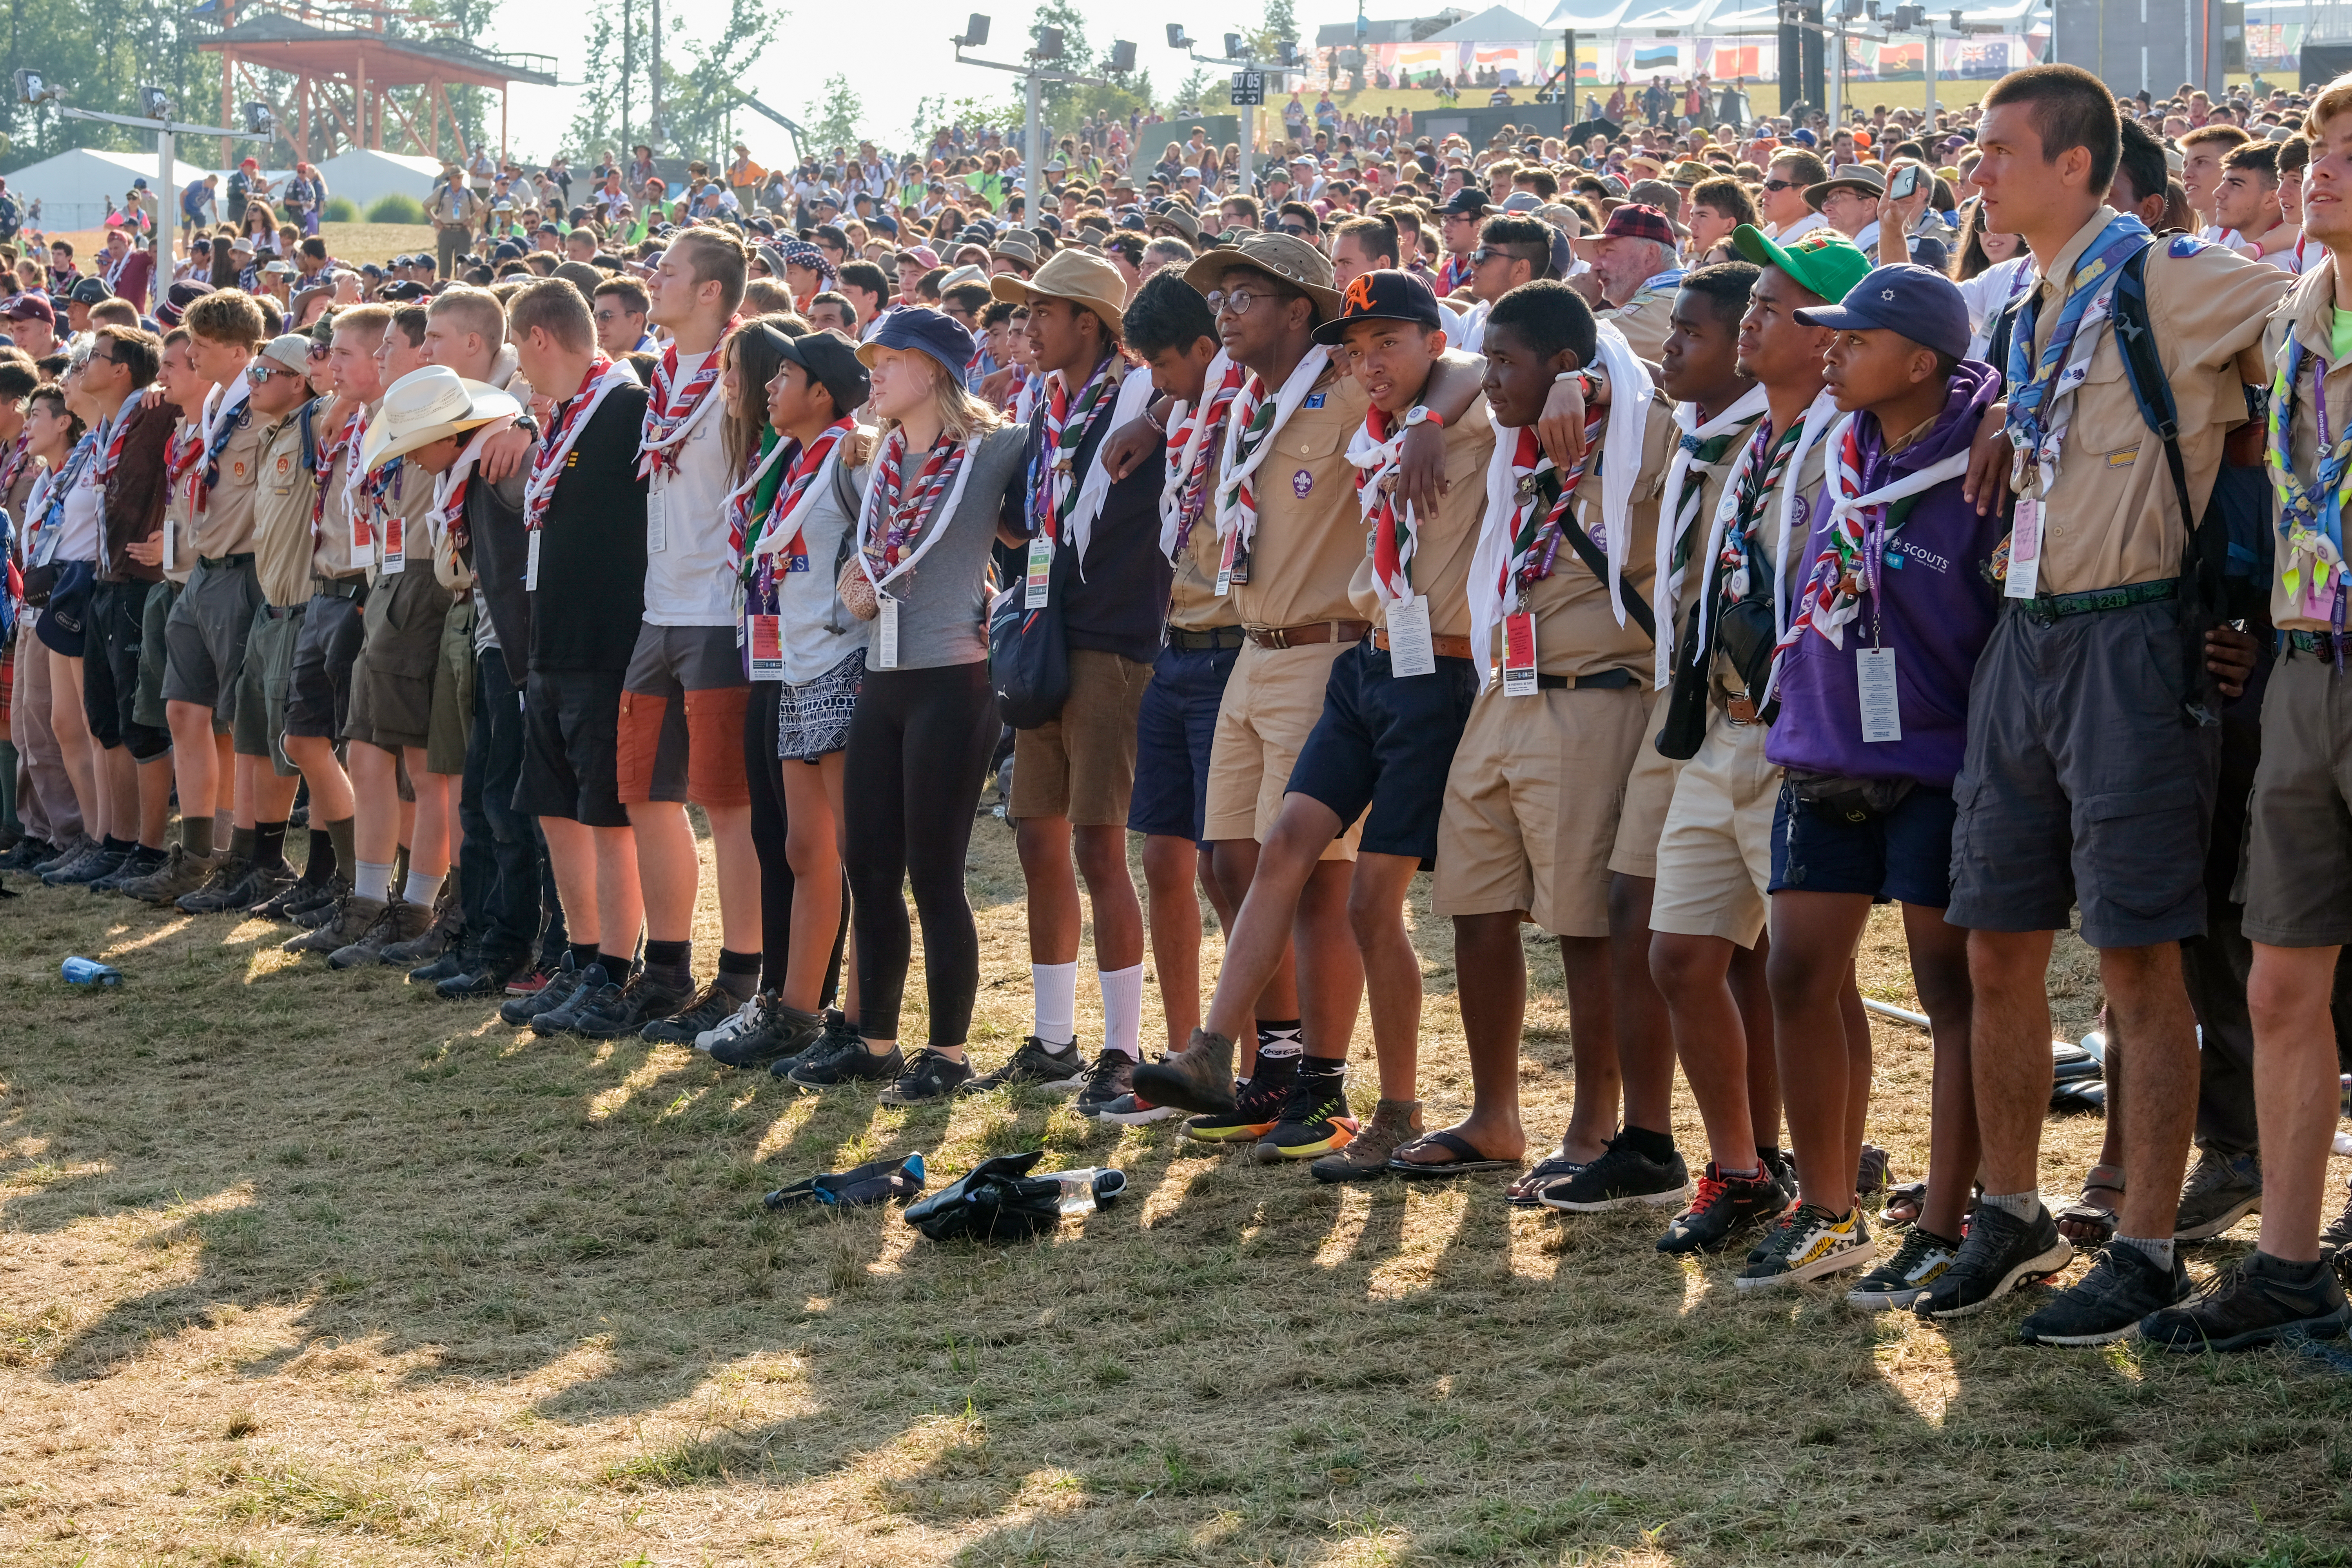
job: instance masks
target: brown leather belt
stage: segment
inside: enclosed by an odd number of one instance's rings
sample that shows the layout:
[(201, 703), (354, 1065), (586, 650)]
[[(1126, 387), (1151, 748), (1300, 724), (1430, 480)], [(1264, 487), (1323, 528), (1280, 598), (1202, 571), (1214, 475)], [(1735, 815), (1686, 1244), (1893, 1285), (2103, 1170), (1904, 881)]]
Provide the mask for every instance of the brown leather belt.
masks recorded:
[[(1433, 635), (1431, 641), (1434, 657), (1466, 660), (1472, 658), (1472, 642), (1467, 636), (1451, 636)], [(1387, 628), (1382, 626), (1372, 633), (1373, 647), (1382, 651), (1390, 651), (1391, 644)]]
[(1363, 620), (1334, 620), (1289, 626), (1244, 628), (1250, 640), (1262, 648), (1277, 649), (1338, 642), (1361, 641), (1371, 630), (1370, 623)]

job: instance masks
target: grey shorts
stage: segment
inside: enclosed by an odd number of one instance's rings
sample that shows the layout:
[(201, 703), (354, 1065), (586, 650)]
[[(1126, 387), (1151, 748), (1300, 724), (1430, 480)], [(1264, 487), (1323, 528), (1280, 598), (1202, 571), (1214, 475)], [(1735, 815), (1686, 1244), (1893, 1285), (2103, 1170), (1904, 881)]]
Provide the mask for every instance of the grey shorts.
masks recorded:
[(284, 732), (291, 736), (336, 740), (343, 734), (350, 714), (352, 673), (363, 640), (363, 585), (358, 594), (313, 593), (301, 619), (288, 689)]
[(749, 693), (735, 626), (681, 626), (642, 625), (625, 676), (618, 708), (617, 788), (623, 803), (693, 802), (709, 806), (747, 805), (751, 798), (742, 747), (742, 729)]
[(299, 771), (286, 758), (283, 743), (288, 690), (305, 605), (277, 607), (265, 605), (257, 612), (248, 641), (233, 730), (235, 751), (240, 755), (270, 758), (274, 772), (280, 777), (292, 777)]
[(166, 581), (147, 595), (142, 612), (142, 626), (133, 717), (139, 724), (162, 731), (169, 728), (162, 693), (168, 660), (167, 626), (170, 614), (181, 592), (181, 585)]
[(1956, 780), (1950, 923), (1972, 930), (2029, 931), (2063, 930), (2078, 903), (2084, 940), (2100, 949), (2142, 946), (2201, 935), (2205, 929), (2204, 857), (2216, 787), (2220, 727), (2189, 721), (2177, 602), (2159, 602), (2043, 621), (2013, 608), (2001, 615), (1973, 675), (1965, 758)]
[(238, 685), (255, 612), (265, 603), (250, 554), (236, 558), (239, 564), (220, 567), (201, 561), (172, 609), (166, 624), (167, 664), (162, 693), (166, 702), (186, 702), (214, 710), (216, 732), (230, 729), (236, 713)]
[(2263, 703), (2263, 746), (2252, 795), (2242, 931), (2250, 940), (2278, 947), (2321, 947), (2352, 943), (2352, 904), (2344, 894), (2352, 880), (2352, 679), (2336, 670), (2331, 655), (2290, 648), (2272, 669)]
[(425, 747), (429, 742), (435, 675), (451, 593), (434, 577), (429, 563), (410, 561), (403, 574), (377, 580), (363, 611), (364, 641), (353, 668), (346, 738), (388, 750)]

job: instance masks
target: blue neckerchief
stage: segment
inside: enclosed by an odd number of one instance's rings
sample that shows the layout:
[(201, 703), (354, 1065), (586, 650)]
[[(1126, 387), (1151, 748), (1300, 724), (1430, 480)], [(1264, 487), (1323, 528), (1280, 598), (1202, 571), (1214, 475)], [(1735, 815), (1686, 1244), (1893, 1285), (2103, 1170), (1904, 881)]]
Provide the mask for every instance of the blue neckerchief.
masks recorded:
[(1657, 273), (1643, 280), (1636, 292), (1640, 293), (1678, 283), (1685, 274), (1685, 269), (1676, 268)]
[[(2342, 511), (2347, 472), (2352, 467), (2352, 430), (2341, 433), (2331, 444), (2327, 439), (2324, 384), (2327, 363), (2323, 360), (2315, 363), (2312, 391), (2319, 436), (2314, 479), (2296, 495), (2283, 487), (2276, 488), (2279, 503), (2278, 531), (2283, 538), (2289, 536), (2298, 522), (2307, 524), (2335, 546), (2340, 560), (2343, 544)], [(2280, 430), (2292, 430), (2294, 399), (2305, 354), (2303, 342), (2291, 332), (2287, 335), (2284, 367), (2280, 380), (2284, 399), (2273, 394), (2273, 416)]]
[(2036, 361), (2029, 360), (2038, 324), (2040, 292), (2029, 294), (2020, 311), (2011, 338), (2007, 371), (2008, 393), (2007, 426), (2016, 446), (2038, 453), (2047, 434), (2049, 415), (2056, 401), (2057, 384), (2088, 306), (2130, 257), (2153, 240), (2153, 235), (2137, 216), (2118, 213), (2083, 252), (2074, 269), (2066, 300), (2048, 342)]

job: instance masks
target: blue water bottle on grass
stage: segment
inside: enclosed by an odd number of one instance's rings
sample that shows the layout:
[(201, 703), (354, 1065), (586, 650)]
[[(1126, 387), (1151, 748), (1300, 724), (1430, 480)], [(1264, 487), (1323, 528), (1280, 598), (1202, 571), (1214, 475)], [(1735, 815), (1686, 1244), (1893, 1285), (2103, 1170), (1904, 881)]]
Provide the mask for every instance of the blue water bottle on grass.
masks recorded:
[(62, 964), (62, 975), (68, 983), (79, 985), (115, 986), (121, 984), (122, 977), (121, 971), (113, 966), (79, 956), (70, 956)]

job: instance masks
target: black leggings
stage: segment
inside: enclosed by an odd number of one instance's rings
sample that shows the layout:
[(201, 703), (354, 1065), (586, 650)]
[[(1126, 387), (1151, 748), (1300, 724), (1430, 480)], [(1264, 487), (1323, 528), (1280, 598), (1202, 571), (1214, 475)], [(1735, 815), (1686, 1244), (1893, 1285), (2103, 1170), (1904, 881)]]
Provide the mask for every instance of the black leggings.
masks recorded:
[[(760, 866), (763, 947), (761, 988), (772, 994), (780, 992), (787, 976), (795, 879), (788, 857), (788, 816), (778, 754), (780, 718), (779, 687), (773, 682), (755, 682), (745, 709), (744, 759), (751, 793), (751, 829)], [(825, 975), (820, 1006), (832, 1006), (836, 999), (843, 948), (848, 928), (848, 902), (845, 896), (842, 921)]]
[(924, 939), (929, 1045), (960, 1047), (967, 1038), (978, 983), (978, 934), (964, 887), (965, 859), (982, 784), (999, 723), (985, 662), (912, 670), (867, 670), (850, 728), (845, 778), (847, 873), (853, 895), (860, 984), (860, 1032), (867, 1039), (897, 1039), (912, 938), (901, 884), (909, 885)]

